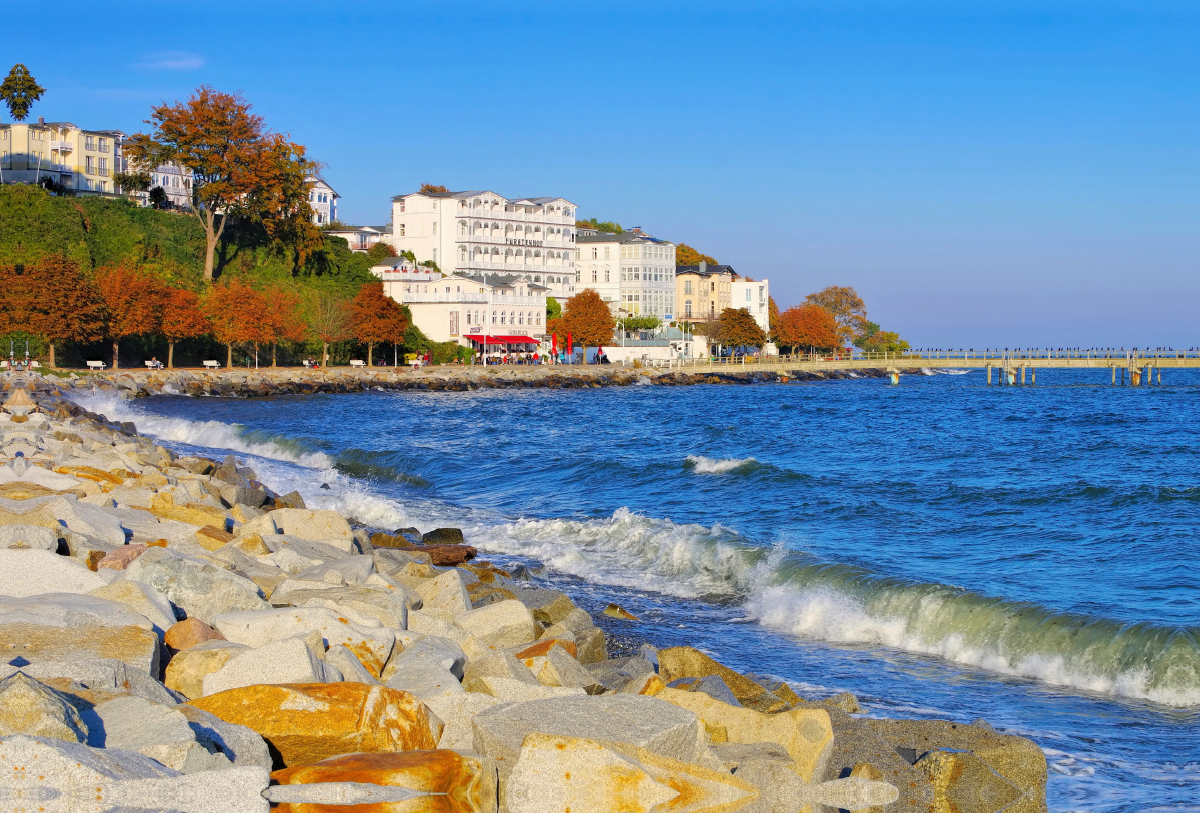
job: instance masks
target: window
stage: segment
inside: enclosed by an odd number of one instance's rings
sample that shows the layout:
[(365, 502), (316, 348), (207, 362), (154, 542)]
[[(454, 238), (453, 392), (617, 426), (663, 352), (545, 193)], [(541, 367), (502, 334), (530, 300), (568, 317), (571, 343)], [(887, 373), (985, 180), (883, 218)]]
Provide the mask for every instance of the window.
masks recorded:
[(94, 174), (95, 170), (94, 164), (95, 160), (93, 156), (89, 155), (85, 157), (85, 172), (88, 174)]
[(102, 152), (108, 152), (108, 138), (98, 138), (98, 150)]
[(609, 259), (610, 257), (610, 248), (605, 246), (604, 251), (604, 259)]
[(433, 235), (437, 235), (437, 222), (432, 223), (432, 233)]
[(497, 322), (497, 314), (494, 310), (491, 315), (492, 319), (492, 323), (494, 326)]
[(6, 164), (10, 163), (11, 160), (9, 151), (5, 150), (0, 152), (0, 163)]
[(598, 251), (599, 251), (598, 247), (593, 247), (592, 250), (592, 259), (598, 259)]
[(459, 311), (452, 311), (449, 313), (450, 331), (450, 335), (459, 335)]
[(750, 289), (746, 289), (745, 294), (745, 300), (748, 302), (752, 301), (751, 300), (751, 291)]
[(685, 280), (684, 289), (684, 293), (688, 295), (693, 294), (693, 284), (692, 280)]
[(108, 161), (106, 157), (99, 157), (99, 174), (102, 176), (106, 176), (109, 174), (108, 167)]
[[(598, 269), (594, 267), (592, 269), (592, 283), (598, 282)], [(7, 156), (7, 153), (4, 154)]]
[(610, 270), (606, 267), (604, 271), (604, 279), (605, 283), (610, 282)]
[(435, 200), (433, 203), (432, 208), (435, 210), (437, 210), (438, 206), (438, 202)]
[(405, 237), (406, 231), (405, 224), (401, 223), (398, 227), (399, 231), (398, 233), (400, 237)]
[(433, 248), (432, 251), (432, 258), (433, 262), (437, 263), (437, 248)]
[(685, 300), (685, 316), (689, 318), (692, 316), (692, 300)]
[(716, 289), (716, 283), (714, 282), (710, 282), (710, 291), (715, 293)]
[(403, 198), (399, 202), (399, 211), (402, 213), (406, 211), (406, 202)]
[(95, 150), (95, 137), (88, 135), (90, 136), (85, 136), (85, 149), (90, 150)]

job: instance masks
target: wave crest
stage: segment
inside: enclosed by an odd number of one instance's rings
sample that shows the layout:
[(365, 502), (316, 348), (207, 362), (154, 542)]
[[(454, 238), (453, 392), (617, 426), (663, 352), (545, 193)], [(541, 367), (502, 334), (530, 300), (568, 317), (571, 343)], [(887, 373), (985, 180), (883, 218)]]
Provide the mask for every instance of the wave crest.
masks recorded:
[(683, 467), (696, 473), (708, 474), (746, 473), (758, 467), (759, 463), (755, 458), (751, 457), (739, 459), (735, 458), (727, 459), (716, 459), (698, 455), (688, 455), (683, 462)]

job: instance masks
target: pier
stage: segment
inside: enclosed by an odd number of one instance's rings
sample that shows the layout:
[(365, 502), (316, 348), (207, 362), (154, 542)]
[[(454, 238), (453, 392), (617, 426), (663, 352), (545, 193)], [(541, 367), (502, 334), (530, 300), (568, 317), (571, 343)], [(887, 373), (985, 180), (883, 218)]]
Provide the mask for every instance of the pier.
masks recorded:
[(1163, 369), (1200, 368), (1200, 350), (1064, 350), (1032, 349), (1028, 350), (911, 350), (900, 353), (806, 354), (658, 362), (657, 366), (676, 369), (716, 370), (742, 367), (784, 373), (788, 371), (823, 372), (884, 369), (891, 375), (893, 384), (898, 383), (901, 372), (917, 369), (985, 369), (989, 386), (993, 384), (993, 373), (997, 385), (1037, 385), (1037, 370), (1064, 369), (1109, 370), (1110, 385), (1138, 386), (1162, 383)]

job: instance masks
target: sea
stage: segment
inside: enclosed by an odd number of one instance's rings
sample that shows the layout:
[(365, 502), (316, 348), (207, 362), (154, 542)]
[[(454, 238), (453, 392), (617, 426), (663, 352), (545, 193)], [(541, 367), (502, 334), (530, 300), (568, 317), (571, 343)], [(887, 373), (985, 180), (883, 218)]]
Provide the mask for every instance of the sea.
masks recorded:
[(619, 633), (629, 644), (694, 645), (736, 669), (786, 678), (807, 699), (854, 692), (868, 716), (990, 721), (998, 730), (1031, 738), (1044, 750), (1049, 766), (1050, 811), (1200, 811), (1200, 372), (1167, 371), (1162, 386), (1112, 387), (1107, 371), (1043, 371), (1036, 386), (988, 387), (982, 371), (903, 375), (898, 386), (876, 378), (811, 383), (367, 393), (242, 399), (171, 396), (120, 402), (102, 393), (75, 395), (81, 405), (136, 426), (177, 451), (243, 459), (277, 493), (299, 490), (310, 507), (330, 508), (377, 529), (458, 527), (488, 560), (527, 567), (592, 611), (614, 601), (638, 617)]

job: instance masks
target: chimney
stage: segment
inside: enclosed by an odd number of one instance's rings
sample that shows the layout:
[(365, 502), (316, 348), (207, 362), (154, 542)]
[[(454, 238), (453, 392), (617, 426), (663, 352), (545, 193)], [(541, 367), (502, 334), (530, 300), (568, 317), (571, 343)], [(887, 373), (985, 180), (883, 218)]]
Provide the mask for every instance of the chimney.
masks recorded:
[(699, 273), (702, 275), (706, 273), (707, 267), (707, 261), (700, 261), (698, 265)]
[(44, 125), (45, 121), (43, 116), (39, 116), (38, 119), (38, 124), (40, 125)]

